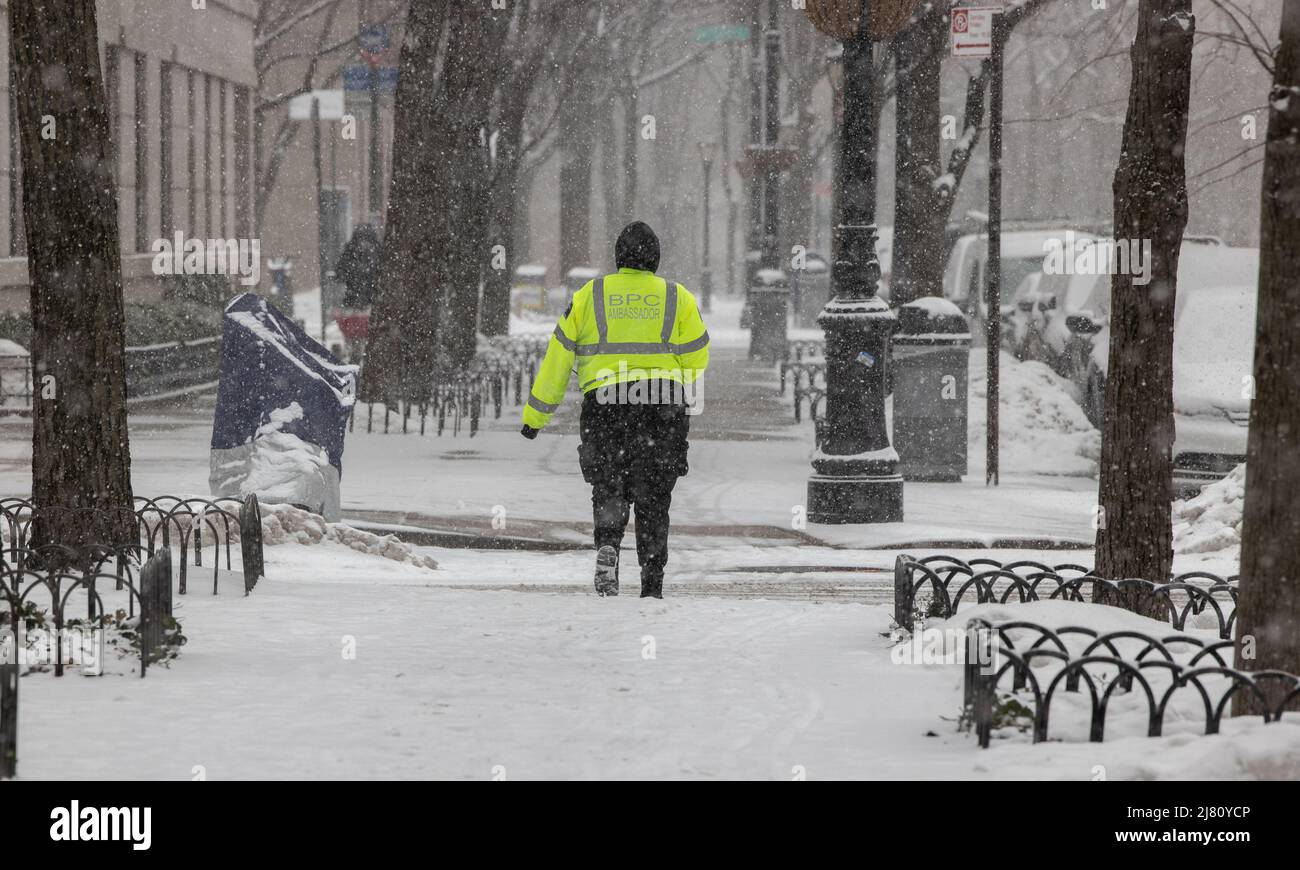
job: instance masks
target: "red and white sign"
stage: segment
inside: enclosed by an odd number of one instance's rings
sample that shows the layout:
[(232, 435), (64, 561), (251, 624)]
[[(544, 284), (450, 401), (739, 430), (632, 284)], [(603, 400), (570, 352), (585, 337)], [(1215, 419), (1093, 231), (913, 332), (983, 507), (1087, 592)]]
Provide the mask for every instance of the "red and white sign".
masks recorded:
[(953, 57), (962, 57), (985, 58), (991, 56), (992, 50), (994, 16), (1004, 10), (999, 6), (954, 7), (951, 14), (951, 51)]

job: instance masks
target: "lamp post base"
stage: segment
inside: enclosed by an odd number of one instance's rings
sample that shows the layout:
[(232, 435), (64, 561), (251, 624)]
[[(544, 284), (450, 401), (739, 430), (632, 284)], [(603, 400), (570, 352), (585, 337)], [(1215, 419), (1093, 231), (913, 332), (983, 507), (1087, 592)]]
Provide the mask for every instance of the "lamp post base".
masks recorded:
[(903, 478), (896, 474), (849, 476), (814, 474), (809, 478), (807, 490), (807, 520), (819, 524), (853, 524), (903, 522)]

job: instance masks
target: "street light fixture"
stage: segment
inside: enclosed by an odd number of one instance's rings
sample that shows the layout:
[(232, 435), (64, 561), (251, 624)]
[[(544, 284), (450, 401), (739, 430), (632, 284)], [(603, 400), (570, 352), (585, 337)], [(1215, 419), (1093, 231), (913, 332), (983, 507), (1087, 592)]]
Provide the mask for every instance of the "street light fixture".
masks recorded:
[(712, 167), (717, 151), (717, 143), (712, 139), (699, 142), (699, 146), (703, 167), (703, 195), (702, 260), (701, 289), (703, 309), (705, 313), (711, 312), (712, 280), (710, 249), (710, 236), (711, 220), (710, 216)]

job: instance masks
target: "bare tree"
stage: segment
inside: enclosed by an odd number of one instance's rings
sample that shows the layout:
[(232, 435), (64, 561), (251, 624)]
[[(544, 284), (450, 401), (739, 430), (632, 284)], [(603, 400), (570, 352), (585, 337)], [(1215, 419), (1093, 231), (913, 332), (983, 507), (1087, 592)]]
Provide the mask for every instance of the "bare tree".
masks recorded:
[(98, 50), (95, 0), (31, 0), (8, 4), (12, 78), (22, 156), (22, 202), (28, 248), (32, 326), (31, 358), (35, 382), (32, 472), (33, 500), (40, 511), (31, 536), (34, 543), (127, 545), (135, 538), (125, 395), (124, 313), (118, 217), (108, 112)]
[[(1300, 674), (1300, 548), (1300, 514), (1295, 509), (1295, 494), (1300, 487), (1300, 417), (1296, 400), (1300, 393), (1300, 343), (1295, 330), (1300, 321), (1300, 252), (1295, 244), (1300, 235), (1300, 0), (1286, 0), (1282, 16), (1280, 46), (1275, 55), (1261, 201), (1261, 248), (1254, 372), (1256, 390), (1249, 428), (1246, 490), (1242, 530), (1240, 594), (1237, 605), (1237, 668), (1258, 671), (1276, 669)], [(1234, 715), (1264, 712), (1255, 697), (1241, 691), (1234, 701)]]
[[(296, 97), (337, 84), (342, 79), (344, 67), (355, 58), (358, 34), (351, 29), (338, 33), (335, 26), (339, 13), (354, 6), (356, 0), (263, 0), (257, 4), (254, 37), (254, 65), (257, 73), (258, 91), (254, 107), (255, 226), (261, 226), (265, 210), (276, 187), (283, 161), (303, 125), (288, 118), (287, 104)], [(373, 24), (393, 24), (403, 20), (407, 3), (402, 0), (385, 0), (383, 13), (376, 15)], [(293, 87), (283, 88), (273, 83), (280, 68), (300, 65), (301, 73)], [(272, 135), (269, 128), (276, 115), (282, 115)]]
[(896, 104), (894, 231), (890, 300), (895, 305), (905, 304), (925, 295), (941, 295), (942, 278), (945, 266), (943, 237), (947, 215), (938, 221), (943, 206), (935, 187), (941, 173), (941, 63), (946, 46), (948, 5), (940, 0), (929, 0), (919, 6), (910, 23), (890, 42), (895, 66), (894, 76)]
[[(1096, 540), (1096, 572), (1103, 577), (1117, 579), (1140, 578), (1159, 583), (1168, 580), (1172, 564), (1171, 506), (1173, 425), (1172, 374), (1174, 316), (1178, 263), (1188, 212), (1184, 158), (1189, 110), (1192, 54), (1195, 26), (1190, 0), (1140, 0), (1136, 35), (1131, 51), (1132, 75), (1120, 158), (1113, 181), (1115, 239), (1151, 241), (1150, 282), (1144, 286), (1135, 283), (1133, 274), (1114, 274), (1111, 287), (1112, 315), (1100, 469), (1100, 498), (1103, 514)], [(1158, 602), (1131, 589), (1117, 603), (1137, 612), (1163, 617)]]
[(512, 60), (492, 103), (492, 116), (489, 127), (493, 143), (488, 225), (490, 250), (504, 252), (503, 262), (493, 262), (485, 274), (480, 316), (480, 329), (486, 336), (503, 335), (508, 332), (511, 284), (518, 254), (515, 240), (517, 233), (516, 221), (521, 200), (521, 179), (527, 147), (526, 138), (529, 116), (551, 46), (549, 36), (555, 32), (559, 11), (559, 0), (533, 0), (519, 5), (502, 54)]
[(421, 401), (429, 398), (434, 368), (436, 331), (442, 308), (435, 292), (442, 275), (445, 251), (439, 240), (445, 236), (443, 155), (437, 150), (446, 146), (444, 124), (445, 93), (439, 54), (451, 12), (449, 0), (431, 0), (413, 4), (408, 16), (399, 61), (399, 76), (395, 100), (393, 164), (388, 203), (379, 297), (374, 303), (361, 387), (362, 394), (371, 401)]
[[(962, 123), (956, 141), (940, 171), (938, 147), (941, 117), (938, 65), (947, 46), (946, 35), (950, 9), (959, 4), (956, 0), (926, 0), (893, 42), (896, 69), (892, 84), (897, 97), (895, 218), (891, 301), (904, 302), (939, 290), (945, 266), (943, 236), (961, 185), (983, 131), (992, 67), (990, 60), (983, 60), (968, 79)], [(1053, 0), (1025, 0), (1001, 13), (1003, 38), (1009, 39), (1016, 27)]]
[(443, 79), (445, 121), (442, 141), (434, 146), (442, 179), (429, 179), (430, 184), (445, 186), (439, 248), (447, 252), (441, 285), (447, 308), (439, 332), (439, 354), (444, 368), (462, 370), (475, 355), (480, 287), (492, 253), (487, 242), (492, 181), (487, 135), (492, 99), (504, 76), (488, 74), (495, 67), (482, 65), (482, 58), (498, 56), (508, 30), (510, 14), (483, 3), (459, 9), (452, 18), (447, 40)]

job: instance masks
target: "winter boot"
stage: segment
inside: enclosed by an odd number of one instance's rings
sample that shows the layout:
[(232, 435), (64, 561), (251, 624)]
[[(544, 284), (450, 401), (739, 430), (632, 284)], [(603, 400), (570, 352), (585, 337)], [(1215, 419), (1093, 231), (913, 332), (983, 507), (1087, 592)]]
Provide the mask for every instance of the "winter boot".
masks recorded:
[(614, 547), (606, 545), (599, 548), (597, 556), (597, 564), (594, 582), (596, 592), (598, 596), (617, 596), (619, 591), (618, 574), (618, 553)]
[(641, 590), (640, 597), (645, 598), (653, 598), (662, 599), (662, 592), (663, 576), (660, 572), (654, 574), (643, 572), (641, 580)]

